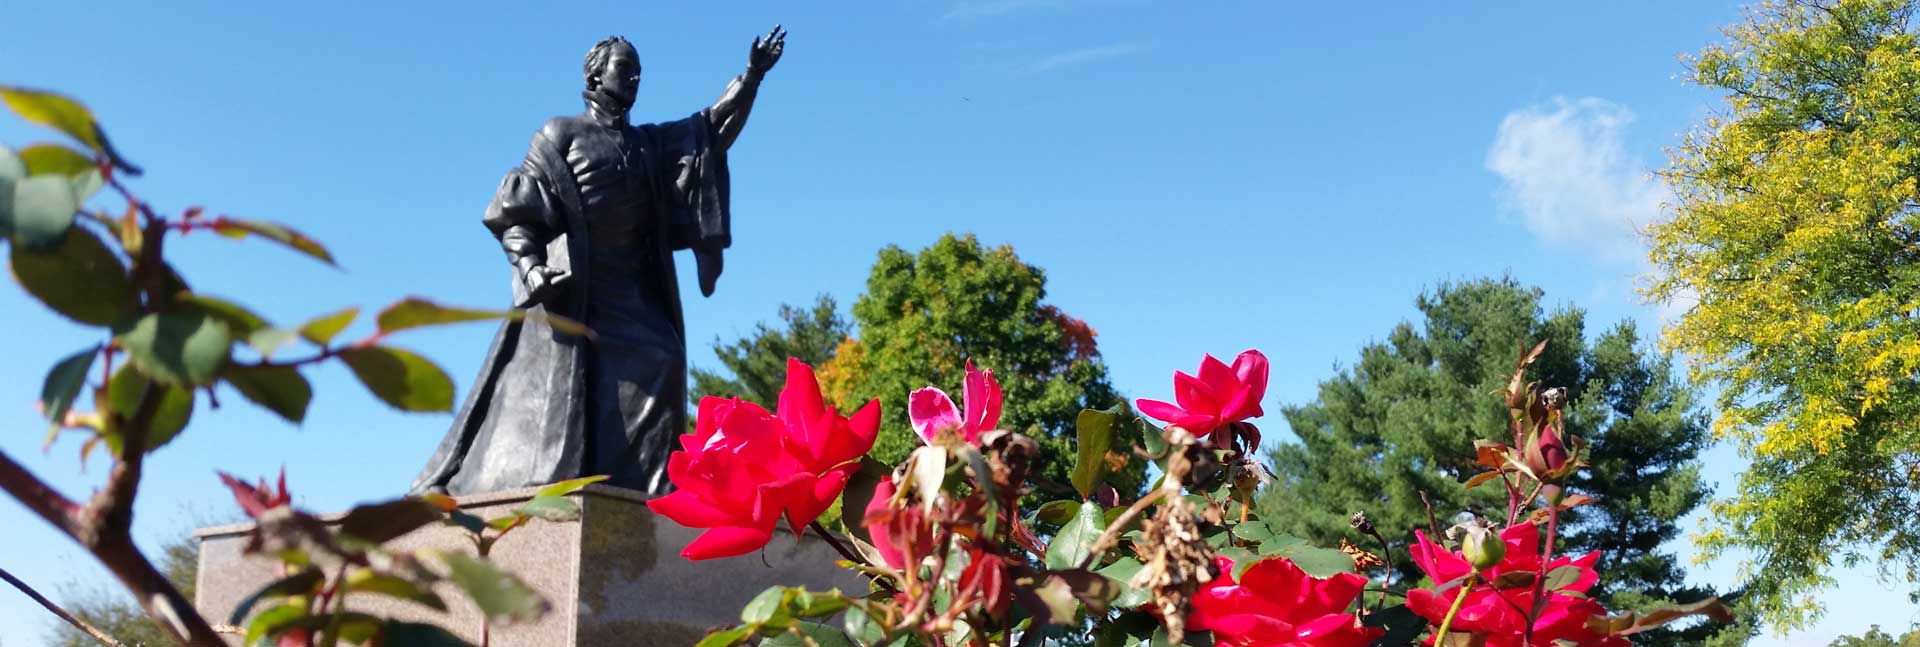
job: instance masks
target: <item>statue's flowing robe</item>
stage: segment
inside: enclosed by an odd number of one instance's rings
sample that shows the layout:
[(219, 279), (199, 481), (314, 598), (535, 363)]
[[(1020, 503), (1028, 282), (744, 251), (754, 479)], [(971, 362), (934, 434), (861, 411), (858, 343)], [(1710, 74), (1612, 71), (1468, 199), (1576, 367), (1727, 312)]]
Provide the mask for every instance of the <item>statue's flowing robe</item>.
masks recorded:
[(596, 245), (590, 220), (582, 189), (581, 154), (604, 149), (610, 129), (585, 116), (555, 118), (536, 133), (524, 163), (506, 174), (482, 221), (506, 249), (510, 262), (526, 256), (571, 271), (557, 297), (534, 303), (526, 293), (519, 268), (513, 271), (515, 306), (584, 322), (596, 334), (592, 339), (556, 332), (538, 315), (503, 324), (445, 439), (411, 487), (416, 493), (442, 488), (453, 494), (495, 491), (599, 474), (611, 475), (609, 483), (659, 495), (671, 490), (665, 465), (686, 427), (686, 343), (672, 251), (693, 250), (703, 294), (710, 295), (721, 268), (721, 251), (730, 244), (729, 179), (724, 149), (717, 147), (707, 109), (683, 120), (626, 127), (621, 175), (644, 203), (631, 211), (638, 242), (629, 248), (609, 249)]

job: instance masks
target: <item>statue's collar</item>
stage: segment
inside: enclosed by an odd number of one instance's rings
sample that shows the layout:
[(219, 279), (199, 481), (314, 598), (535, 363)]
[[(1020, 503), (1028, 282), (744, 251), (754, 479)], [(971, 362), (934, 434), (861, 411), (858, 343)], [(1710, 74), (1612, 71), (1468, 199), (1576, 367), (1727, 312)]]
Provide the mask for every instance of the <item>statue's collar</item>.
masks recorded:
[(589, 90), (582, 93), (587, 105), (587, 115), (595, 122), (604, 127), (611, 128), (619, 128), (628, 125), (627, 111), (615, 108), (619, 105), (618, 100), (597, 90)]

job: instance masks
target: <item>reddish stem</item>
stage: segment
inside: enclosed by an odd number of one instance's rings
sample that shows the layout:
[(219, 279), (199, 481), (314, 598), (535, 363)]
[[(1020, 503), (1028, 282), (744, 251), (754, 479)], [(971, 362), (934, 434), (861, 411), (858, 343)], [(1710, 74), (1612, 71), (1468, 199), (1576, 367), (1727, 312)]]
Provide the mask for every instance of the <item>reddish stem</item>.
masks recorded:
[(1532, 644), (1531, 638), (1534, 624), (1545, 605), (1543, 598), (1545, 581), (1548, 570), (1547, 566), (1552, 558), (1557, 531), (1557, 522), (1559, 514), (1559, 503), (1549, 500), (1549, 507), (1548, 527), (1532, 597), (1532, 607), (1527, 615), (1528, 619), (1523, 638), (1523, 644)]

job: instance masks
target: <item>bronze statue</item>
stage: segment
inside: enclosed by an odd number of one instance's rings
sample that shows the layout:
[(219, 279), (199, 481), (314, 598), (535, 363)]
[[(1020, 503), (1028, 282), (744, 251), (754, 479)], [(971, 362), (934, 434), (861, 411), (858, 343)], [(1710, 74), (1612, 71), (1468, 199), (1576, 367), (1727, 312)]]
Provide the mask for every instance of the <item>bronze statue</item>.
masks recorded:
[(633, 46), (616, 36), (597, 42), (585, 58), (585, 114), (552, 118), (535, 134), (525, 160), (505, 176), (482, 220), (503, 247), (512, 268), (514, 307), (557, 314), (583, 323), (595, 333), (592, 339), (556, 332), (539, 317), (504, 323), (449, 432), (412, 487), (415, 492), (440, 491), (461, 494), (536, 485), (585, 475), (610, 474), (610, 484), (657, 494), (671, 490), (665, 463), (686, 428), (686, 343), (672, 251), (692, 249), (703, 294), (710, 296), (721, 271), (722, 251), (730, 245), (728, 149), (744, 127), (761, 80), (783, 54), (785, 31), (777, 26), (767, 36), (754, 38), (746, 71), (734, 79), (717, 103), (679, 121), (633, 126), (627, 120), (641, 80), (641, 64)]

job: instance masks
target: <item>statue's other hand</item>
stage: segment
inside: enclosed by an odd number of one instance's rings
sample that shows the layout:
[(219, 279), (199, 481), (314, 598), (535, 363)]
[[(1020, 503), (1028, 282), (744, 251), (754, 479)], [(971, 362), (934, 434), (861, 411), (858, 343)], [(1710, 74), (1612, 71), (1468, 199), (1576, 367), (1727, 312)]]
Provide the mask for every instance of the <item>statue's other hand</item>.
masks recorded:
[(786, 32), (781, 26), (777, 25), (765, 36), (756, 36), (750, 49), (749, 72), (755, 75), (763, 75), (774, 67), (784, 51), (784, 44)]
[(534, 266), (529, 268), (524, 279), (531, 301), (538, 303), (546, 303), (560, 290), (560, 281), (570, 274), (561, 269), (544, 266)]

